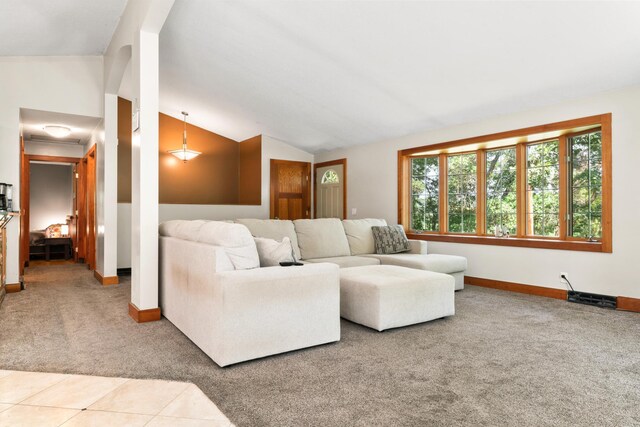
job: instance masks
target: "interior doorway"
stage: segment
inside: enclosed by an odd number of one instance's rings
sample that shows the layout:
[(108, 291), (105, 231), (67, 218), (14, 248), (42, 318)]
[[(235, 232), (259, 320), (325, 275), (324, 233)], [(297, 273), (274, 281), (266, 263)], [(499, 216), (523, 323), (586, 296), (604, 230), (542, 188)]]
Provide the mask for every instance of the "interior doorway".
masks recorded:
[(97, 131), (102, 118), (26, 109), (20, 109), (21, 126), (20, 147), (20, 244), (19, 257), (20, 274), (24, 276), (26, 267), (42, 264), (49, 265), (73, 262), (85, 262), (90, 270), (96, 267), (96, 145), (86, 148)]
[(347, 206), (346, 202), (347, 188), (347, 159), (341, 159), (332, 161), (314, 164), (315, 177), (314, 186), (315, 189), (314, 218), (334, 218), (345, 219), (347, 216)]
[(75, 214), (76, 208), (74, 182), (76, 165), (79, 159), (75, 158), (50, 158), (46, 156), (36, 156), (30, 155), (27, 160), (29, 177), (28, 182), (28, 204), (24, 218), (28, 222), (29, 236), (29, 256), (28, 260), (31, 266), (35, 262), (72, 261), (73, 257), (76, 238), (75, 231)]
[(311, 218), (311, 163), (271, 159), (270, 166), (270, 218), (286, 220), (305, 219)]

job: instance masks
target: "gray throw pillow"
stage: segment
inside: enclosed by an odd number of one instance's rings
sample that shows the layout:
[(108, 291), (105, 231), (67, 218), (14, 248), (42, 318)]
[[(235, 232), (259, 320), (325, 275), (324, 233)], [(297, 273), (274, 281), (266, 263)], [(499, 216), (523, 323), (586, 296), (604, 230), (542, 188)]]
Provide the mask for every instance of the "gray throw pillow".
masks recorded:
[(409, 242), (402, 226), (398, 225), (393, 225), (391, 226), (372, 226), (376, 254), (392, 254), (404, 252), (410, 250)]

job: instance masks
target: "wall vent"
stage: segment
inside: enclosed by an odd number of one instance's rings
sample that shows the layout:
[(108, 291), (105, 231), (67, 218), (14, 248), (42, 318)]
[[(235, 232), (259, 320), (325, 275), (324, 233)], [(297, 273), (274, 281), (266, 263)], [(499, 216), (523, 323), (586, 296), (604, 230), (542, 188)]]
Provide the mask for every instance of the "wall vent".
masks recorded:
[(568, 291), (567, 300), (570, 302), (601, 307), (604, 308), (616, 309), (617, 305), (617, 297), (576, 291)]

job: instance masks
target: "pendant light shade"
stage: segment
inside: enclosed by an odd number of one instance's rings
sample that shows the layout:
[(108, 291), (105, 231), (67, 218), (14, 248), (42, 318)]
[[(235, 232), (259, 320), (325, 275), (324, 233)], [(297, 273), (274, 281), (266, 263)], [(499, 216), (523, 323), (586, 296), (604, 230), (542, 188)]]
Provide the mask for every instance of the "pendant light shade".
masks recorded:
[(202, 153), (194, 150), (189, 150), (187, 147), (187, 125), (186, 120), (188, 113), (183, 111), (182, 114), (184, 117), (183, 143), (182, 148), (175, 150), (170, 150), (169, 153), (181, 160), (185, 162), (194, 158)]

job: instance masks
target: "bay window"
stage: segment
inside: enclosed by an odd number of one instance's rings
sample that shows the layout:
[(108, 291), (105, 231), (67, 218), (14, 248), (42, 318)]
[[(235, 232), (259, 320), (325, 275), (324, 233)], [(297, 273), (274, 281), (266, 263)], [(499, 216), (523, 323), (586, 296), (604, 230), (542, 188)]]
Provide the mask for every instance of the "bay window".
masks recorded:
[(399, 220), (411, 237), (428, 240), (603, 252), (611, 252), (611, 114), (584, 118), (399, 151)]

